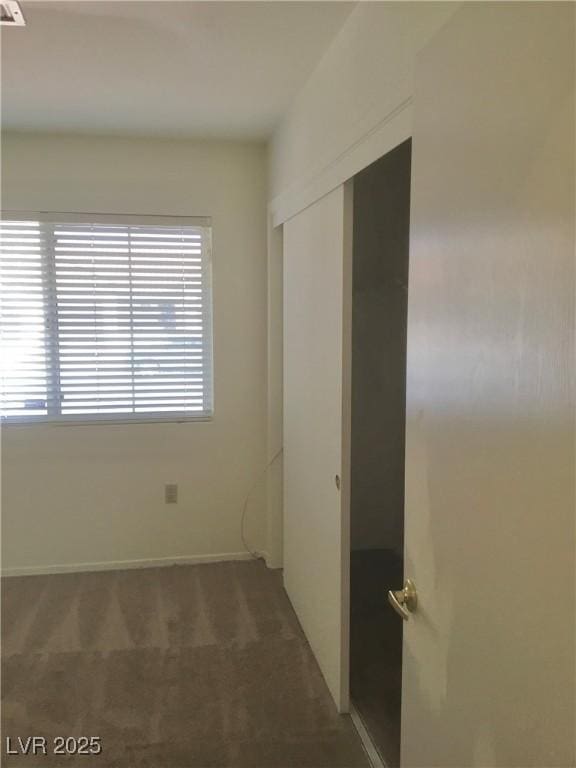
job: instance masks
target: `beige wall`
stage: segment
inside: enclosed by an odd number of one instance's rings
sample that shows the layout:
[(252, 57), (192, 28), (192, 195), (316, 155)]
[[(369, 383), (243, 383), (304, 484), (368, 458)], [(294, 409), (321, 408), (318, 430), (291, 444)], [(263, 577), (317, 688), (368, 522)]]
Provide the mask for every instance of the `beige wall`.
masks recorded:
[(267, 433), (268, 437), (267, 454), (269, 465), (267, 476), (267, 546), (267, 565), (272, 568), (281, 568), (283, 561), (283, 461), (282, 449), (283, 443), (283, 268), (283, 234), (282, 227), (273, 228), (269, 216), (268, 223), (268, 256), (267, 269), (268, 291), (268, 370)]
[[(435, 59), (425, 58), (419, 94), (414, 95), (416, 56), (459, 8), (458, 3), (361, 3), (353, 12), (275, 134), (270, 151), (270, 207), (276, 222), (296, 226), (301, 212), (411, 134), (412, 110), (428, 116), (415, 134), (427, 154), (415, 181), (417, 221), (413, 242), (416, 295), (411, 297), (413, 374), (409, 431), (408, 560), (406, 574), (415, 578), (419, 592), (419, 613), (406, 624), (404, 661), (403, 761), (407, 765), (574, 765), (574, 399), (573, 384), (574, 259), (573, 54), (573, 8), (546, 10), (548, 3), (470, 3), (451, 33), (446, 50), (437, 45)], [(333, 621), (333, 606), (316, 600), (315, 627), (302, 622), (329, 683), (334, 679), (315, 630)], [(285, 500), (323, 492), (323, 476), (308, 477), (306, 466), (298, 477), (285, 470)], [(318, 315), (331, 310), (323, 280), (339, 265), (336, 257), (313, 276)], [(314, 518), (302, 520), (285, 504), (285, 533), (294, 525), (299, 537), (319, 530)], [(316, 232), (301, 232), (297, 248), (314, 255)], [(305, 582), (309, 561), (304, 557), (293, 566), (292, 583)], [(285, 248), (285, 280), (288, 285), (300, 265)], [(322, 226), (330, 233), (338, 226), (337, 213), (328, 211)], [(326, 539), (322, 557), (334, 557), (338, 543)], [(457, 87), (431, 87), (432, 77), (443, 78)], [(502, 25), (494, 11), (502, 6)], [(337, 589), (333, 573), (328, 589)], [(299, 617), (307, 615), (295, 601)]]
[[(326, 336), (318, 342), (318, 349), (334, 343), (337, 326), (316, 325), (315, 316), (333, 315), (334, 309), (328, 285), (340, 273), (344, 234), (339, 208), (328, 203), (343, 182), (410, 136), (414, 72), (417, 53), (457, 9), (459, 3), (359, 3), (332, 43), (276, 131), (269, 147), (269, 210), (274, 224), (284, 223), (284, 270), (285, 296), (298, 297), (304, 288), (299, 270), (307, 268), (311, 282), (305, 288), (314, 292), (314, 303), (303, 317), (298, 302), (284, 305), (285, 344), (291, 335), (300, 340), (309, 338), (308, 329)], [(346, 574), (342, 572), (340, 519), (327, 513), (335, 472), (323, 465), (335, 461), (331, 453), (341, 451), (333, 432), (328, 440), (325, 431), (316, 436), (314, 420), (294, 421), (292, 412), (284, 413), (284, 501), (283, 520), (286, 587), (334, 697), (342, 710), (347, 704), (346, 612), (339, 614), (346, 599)], [(290, 351), (284, 350), (284, 406), (307, 414), (312, 408), (304, 387), (295, 388), (296, 371), (288, 369)], [(289, 451), (297, 436), (307, 449), (323, 438), (323, 451), (309, 463), (289, 457)], [(277, 324), (271, 324), (269, 346), (282, 346), (282, 336)], [(281, 412), (281, 400), (271, 392), (269, 413)], [(269, 373), (282, 377), (281, 360), (270, 361)], [(270, 315), (275, 315), (276, 287), (269, 286)], [(301, 262), (305, 254), (324, 261), (323, 268)], [(286, 247), (286, 232), (290, 246), (290, 230), (297, 235), (294, 255)], [(282, 519), (279, 514), (269, 518), (272, 527)], [(322, 383), (331, 371), (320, 370)], [(324, 474), (314, 472), (320, 462)], [(303, 222), (312, 222), (308, 230)]]
[[(269, 219), (272, 224), (280, 225), (335, 189), (411, 135), (411, 105), (416, 57), (419, 51), (460, 6), (458, 2), (360, 2), (329, 47), (275, 132), (269, 145), (268, 164), (269, 186)], [(282, 360), (276, 352), (282, 348), (281, 309), (277, 280), (279, 255), (277, 245), (280, 235), (272, 230), (269, 237), (269, 364), (269, 458), (273, 455), (281, 431), (273, 426), (281, 423), (282, 400), (280, 386), (273, 384), (282, 380)], [(282, 479), (279, 465), (269, 475), (268, 536), (275, 553), (274, 564), (280, 565), (282, 514), (279, 503)], [(284, 264), (285, 272), (292, 270), (290, 264)], [(322, 302), (322, 289), (319, 285), (318, 296)]]
[[(25, 135), (6, 135), (2, 145), (2, 204), (5, 209), (152, 214), (208, 215), (213, 218), (213, 269), (215, 416), (211, 423), (4, 427), (2, 431), (2, 550), (4, 570), (237, 553), (241, 551), (240, 518), (244, 497), (266, 463), (266, 198), (265, 153), (262, 146), (246, 144)], [(248, 533), (252, 547), (265, 547), (264, 485), (262, 480), (249, 505)], [(162, 493), (166, 482), (179, 483), (180, 497), (178, 506), (165, 506)]]
[(418, 588), (418, 612), (404, 625), (402, 736), (402, 766), (538, 767), (575, 765), (575, 488), (574, 391), (575, 180), (575, 7), (573, 3), (467, 3), (424, 53), (420, 63), (415, 94), (408, 330), (405, 537), (405, 572)]
[[(416, 55), (435, 33), (459, 7), (458, 2), (360, 2), (345, 23), (277, 129), (270, 147), (269, 182), (271, 198), (279, 198), (290, 192), (308, 192), (317, 187), (319, 177), (333, 178), (330, 170), (337, 162), (347, 166), (346, 175), (332, 182), (332, 189), (386, 152), (391, 146), (381, 149), (370, 145), (371, 137), (387, 124), (391, 126), (396, 112), (409, 101), (413, 93)], [(365, 139), (365, 152), (357, 144)], [(330, 190), (319, 189), (318, 196)], [(390, 134), (391, 141), (396, 133), (393, 129)]]

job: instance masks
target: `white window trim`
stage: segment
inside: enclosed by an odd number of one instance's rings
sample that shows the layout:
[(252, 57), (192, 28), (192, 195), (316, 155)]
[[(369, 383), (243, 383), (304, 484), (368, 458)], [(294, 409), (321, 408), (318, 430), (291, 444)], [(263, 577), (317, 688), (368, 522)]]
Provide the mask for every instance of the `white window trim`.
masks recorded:
[(97, 212), (79, 212), (25, 211), (1, 208), (0, 213), (0, 220), (37, 221), (43, 223), (68, 223), (115, 224), (126, 226), (148, 225), (153, 226), (195, 226), (208, 228), (209, 235), (207, 245), (207, 266), (204, 284), (204, 294), (207, 298), (205, 318), (207, 322), (204, 348), (208, 350), (211, 364), (206, 371), (206, 389), (210, 396), (209, 410), (200, 414), (177, 412), (141, 414), (126, 416), (122, 414), (106, 414), (90, 416), (59, 415), (55, 416), (22, 416), (15, 420), (0, 419), (0, 430), (27, 427), (75, 427), (123, 425), (208, 423), (213, 421), (215, 396), (213, 377), (214, 366), (212, 260), (212, 216), (155, 215), (143, 214), (109, 214)]

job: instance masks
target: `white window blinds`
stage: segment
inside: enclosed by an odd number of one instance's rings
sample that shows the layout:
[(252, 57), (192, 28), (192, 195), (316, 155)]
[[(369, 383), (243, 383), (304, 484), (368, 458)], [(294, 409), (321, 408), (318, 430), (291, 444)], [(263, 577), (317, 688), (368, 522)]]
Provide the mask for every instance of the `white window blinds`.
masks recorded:
[(4, 421), (64, 421), (204, 418), (212, 414), (212, 369), (210, 258), (210, 220), (150, 220), (146, 218), (53, 216), (48, 221), (21, 216), (0, 222), (0, 340), (2, 345), (0, 408)]

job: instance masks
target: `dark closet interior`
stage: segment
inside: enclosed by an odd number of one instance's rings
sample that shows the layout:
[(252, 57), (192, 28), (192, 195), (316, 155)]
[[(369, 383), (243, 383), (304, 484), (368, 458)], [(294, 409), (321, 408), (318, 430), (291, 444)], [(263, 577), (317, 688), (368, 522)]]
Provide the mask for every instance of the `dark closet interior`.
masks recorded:
[(351, 573), (351, 641), (350, 682), (352, 702), (363, 721), (377, 749), (388, 766), (399, 766), (403, 621), (387, 602), (387, 589), (401, 589), (403, 580), (405, 412), (411, 141), (407, 140), (354, 177), (353, 300), (352, 321)]

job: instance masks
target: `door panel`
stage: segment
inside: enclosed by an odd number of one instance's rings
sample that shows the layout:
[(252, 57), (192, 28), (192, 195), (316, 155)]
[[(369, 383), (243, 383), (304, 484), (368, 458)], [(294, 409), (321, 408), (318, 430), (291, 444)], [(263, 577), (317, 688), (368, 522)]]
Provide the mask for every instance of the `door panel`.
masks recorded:
[(419, 595), (419, 610), (406, 624), (404, 632), (402, 758), (403, 766), (566, 766), (574, 764), (574, 545), (574, 184), (574, 4), (522, 3), (466, 4), (424, 52), (418, 65), (414, 123), (409, 308), (408, 320), (405, 573), (415, 580)]
[[(349, 371), (351, 228), (351, 201), (349, 188), (339, 187), (284, 224), (284, 581), (286, 589), (338, 708), (346, 712), (348, 705), (348, 626), (349, 595), (348, 580), (349, 522), (349, 420), (346, 407), (349, 397), (349, 384), (343, 371)], [(340, 478), (340, 491), (335, 480), (337, 474)]]

